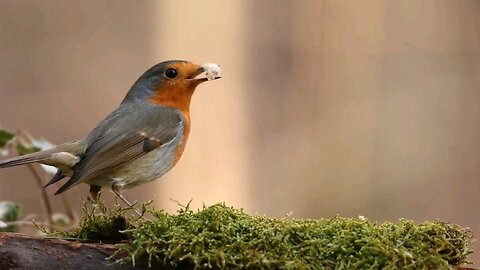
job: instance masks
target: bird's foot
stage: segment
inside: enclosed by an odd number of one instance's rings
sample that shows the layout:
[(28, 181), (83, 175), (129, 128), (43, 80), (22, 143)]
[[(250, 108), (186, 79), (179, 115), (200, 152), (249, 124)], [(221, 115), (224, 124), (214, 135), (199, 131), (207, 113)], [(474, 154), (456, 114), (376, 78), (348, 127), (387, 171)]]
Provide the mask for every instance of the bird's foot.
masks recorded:
[(90, 201), (92, 203), (97, 203), (100, 197), (100, 195), (101, 187), (97, 186), (91, 185), (89, 190), (91, 195), (87, 197), (88, 201)]
[(112, 190), (116, 196), (122, 200), (122, 201), (139, 215), (139, 218), (143, 218), (148, 220), (142, 212), (135, 207), (135, 206), (137, 202), (135, 200), (133, 203), (131, 202), (120, 192), (119, 187), (112, 185)]

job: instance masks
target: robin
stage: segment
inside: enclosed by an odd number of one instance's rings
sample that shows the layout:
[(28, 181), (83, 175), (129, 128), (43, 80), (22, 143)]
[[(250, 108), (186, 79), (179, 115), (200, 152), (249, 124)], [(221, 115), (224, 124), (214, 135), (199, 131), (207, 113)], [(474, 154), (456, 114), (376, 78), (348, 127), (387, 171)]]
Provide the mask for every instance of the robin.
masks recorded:
[[(120, 191), (126, 188), (130, 188), (159, 178), (175, 166), (183, 153), (190, 131), (190, 118), (189, 109), (192, 95), (197, 86), (206, 81), (218, 79), (219, 66), (215, 64), (198, 65), (187, 61), (175, 60), (160, 63), (147, 70), (133, 85), (119, 106), (94, 128), (84, 139), (65, 143), (47, 150), (6, 160), (0, 162), (0, 168), (15, 166), (36, 162), (57, 167), (58, 171), (44, 187), (50, 186), (66, 177), (71, 177), (56, 191), (55, 195), (62, 193), (81, 183), (89, 184), (91, 196), (96, 200), (102, 187), (110, 187), (116, 195), (128, 205), (133, 206)], [(197, 77), (204, 72), (206, 77)]]

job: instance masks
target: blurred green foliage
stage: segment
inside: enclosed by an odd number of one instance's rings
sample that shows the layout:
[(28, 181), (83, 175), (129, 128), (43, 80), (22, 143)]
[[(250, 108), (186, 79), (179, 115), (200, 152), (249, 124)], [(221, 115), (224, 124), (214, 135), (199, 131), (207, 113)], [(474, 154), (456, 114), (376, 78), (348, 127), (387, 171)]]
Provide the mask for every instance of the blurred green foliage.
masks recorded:
[(15, 225), (16, 226), (6, 226), (8, 225), (4, 222), (18, 221), (20, 219), (21, 213), (21, 209), (20, 205), (10, 201), (1, 201), (0, 204), (0, 232), (14, 232), (18, 231), (19, 226)]
[(16, 146), (16, 149), (19, 155), (24, 155), (34, 153), (39, 151), (42, 150), (38, 147), (27, 144), (22, 143), (18, 142)]
[[(5, 156), (9, 155), (11, 150), (15, 149), (18, 155), (23, 155), (33, 153), (42, 150), (41, 146), (50, 147), (54, 145), (43, 139), (32, 139), (31, 136), (24, 132), (28, 138), (25, 138), (20, 135), (20, 130), (17, 134), (6, 129), (0, 128), (0, 156)], [(5, 201), (0, 203), (0, 231), (7, 231), (9, 232), (18, 231), (20, 227), (19, 225), (12, 226), (7, 224), (9, 222), (19, 221), (17, 224), (24, 224), (20, 220), (20, 206), (12, 202)], [(53, 214), (51, 218), (55, 226), (63, 226), (72, 222), (68, 219), (62, 218), (60, 214), (56, 218), (56, 223)], [(40, 188), (43, 188), (42, 179), (38, 179), (41, 185)], [(46, 172), (46, 168), (42, 167)], [(46, 204), (49, 202), (43, 202)]]
[(12, 132), (4, 129), (0, 129), (0, 150), (1, 150), (7, 146), (9, 145), (9, 143), (13, 141), (16, 135)]

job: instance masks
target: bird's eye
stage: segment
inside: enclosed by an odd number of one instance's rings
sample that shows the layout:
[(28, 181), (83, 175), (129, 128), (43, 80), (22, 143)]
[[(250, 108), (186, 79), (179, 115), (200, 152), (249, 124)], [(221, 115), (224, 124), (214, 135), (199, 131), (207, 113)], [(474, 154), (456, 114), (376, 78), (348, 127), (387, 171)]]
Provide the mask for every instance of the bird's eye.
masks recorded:
[(165, 72), (165, 76), (168, 78), (172, 79), (176, 77), (177, 75), (177, 71), (174, 69), (169, 68), (169, 70), (168, 68)]

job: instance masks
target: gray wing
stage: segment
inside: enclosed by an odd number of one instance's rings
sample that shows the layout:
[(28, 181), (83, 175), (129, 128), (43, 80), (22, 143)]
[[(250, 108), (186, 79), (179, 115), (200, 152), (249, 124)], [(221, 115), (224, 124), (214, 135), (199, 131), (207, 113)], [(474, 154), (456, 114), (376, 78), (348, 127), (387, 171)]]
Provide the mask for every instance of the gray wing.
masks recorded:
[(108, 173), (137, 158), (157, 148), (170, 143), (176, 138), (182, 130), (184, 122), (180, 112), (175, 109), (151, 104), (127, 104), (121, 106), (97, 126), (86, 139), (88, 145), (85, 154), (74, 168), (74, 175), (54, 194), (59, 194), (69, 189), (77, 184)]

